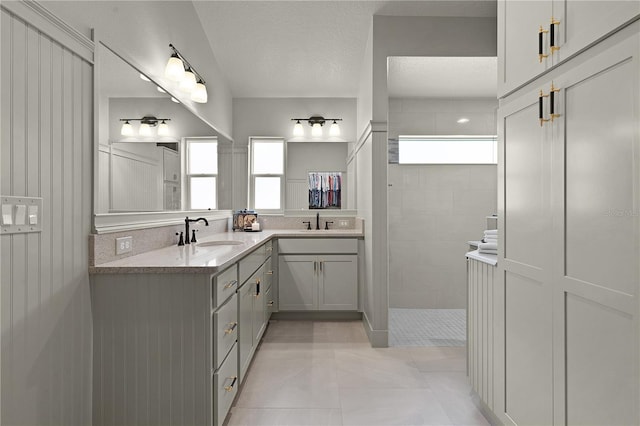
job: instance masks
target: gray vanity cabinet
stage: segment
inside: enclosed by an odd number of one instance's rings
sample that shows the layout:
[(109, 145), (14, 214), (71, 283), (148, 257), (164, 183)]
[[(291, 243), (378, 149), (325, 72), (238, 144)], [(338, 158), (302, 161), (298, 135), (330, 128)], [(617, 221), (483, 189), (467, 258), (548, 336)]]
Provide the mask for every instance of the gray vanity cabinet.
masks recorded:
[(338, 310), (347, 310), (356, 311), (358, 307), (357, 239), (330, 239), (279, 239), (278, 279), (279, 311)]

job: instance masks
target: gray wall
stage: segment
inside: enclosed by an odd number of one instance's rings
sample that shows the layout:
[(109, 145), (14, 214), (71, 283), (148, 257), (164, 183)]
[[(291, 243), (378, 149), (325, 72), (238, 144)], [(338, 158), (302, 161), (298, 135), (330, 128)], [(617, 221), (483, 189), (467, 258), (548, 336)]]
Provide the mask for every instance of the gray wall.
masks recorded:
[[(461, 309), (466, 307), (466, 266), (464, 254), (468, 249), (467, 241), (480, 239), (486, 226), (486, 216), (497, 212), (497, 165), (409, 165), (389, 164), (389, 279), (389, 308), (422, 308)], [(496, 119), (497, 99), (451, 99), (391, 98), (389, 104), (388, 132), (391, 138), (400, 135), (469, 134), (488, 135), (496, 133)], [(458, 124), (455, 119), (463, 115), (471, 119), (470, 123)]]
[[(1, 75), (0, 194), (5, 195), (43, 197), (42, 233), (0, 235), (1, 339), (1, 423), (5, 425), (91, 425), (91, 394), (92, 324), (88, 274), (88, 238), (91, 214), (92, 148), (92, 65), (73, 52), (81, 51), (90, 59), (92, 55), (91, 43), (79, 44), (77, 39), (44, 22), (42, 17), (23, 4), (8, 4), (3, 2), (1, 14)], [(43, 35), (36, 29), (10, 14), (5, 7), (18, 12), (29, 22), (42, 24), (48, 35)], [(66, 48), (49, 38), (61, 39)]]
[[(307, 118), (317, 114), (327, 117), (344, 119), (340, 122), (341, 132), (341, 138), (352, 143), (356, 137), (356, 98), (233, 98), (233, 105), (234, 124), (233, 129), (234, 138), (233, 199), (233, 209), (243, 208), (247, 207), (247, 147), (249, 136), (261, 136), (282, 137), (286, 140), (292, 138), (293, 123), (290, 118)], [(335, 162), (344, 162), (346, 171), (346, 162), (347, 150), (336, 146), (346, 146), (346, 143), (313, 143), (323, 151), (322, 157), (326, 158), (331, 165)], [(337, 154), (343, 152), (342, 158), (331, 160), (333, 153)], [(310, 136), (310, 127), (305, 124), (306, 135)], [(300, 145), (306, 142), (296, 142), (289, 145)], [(324, 134), (329, 133), (325, 127)]]

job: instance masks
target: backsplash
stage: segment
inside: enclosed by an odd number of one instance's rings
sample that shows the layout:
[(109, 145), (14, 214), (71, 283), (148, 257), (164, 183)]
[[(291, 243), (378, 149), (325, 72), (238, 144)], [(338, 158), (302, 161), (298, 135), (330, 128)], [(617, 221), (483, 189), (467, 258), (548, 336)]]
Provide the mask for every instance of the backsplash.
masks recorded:
[[(94, 266), (177, 244), (178, 237), (174, 234), (184, 232), (184, 224), (178, 224), (169, 226), (102, 234), (90, 234), (89, 239), (89, 266)], [(305, 229), (304, 221), (311, 221), (311, 227), (315, 229), (316, 216), (267, 216), (259, 215), (258, 220), (263, 230), (276, 229)], [(223, 218), (225, 219), (209, 220), (209, 226), (205, 226), (200, 223), (193, 225), (191, 229), (198, 229), (197, 238), (201, 239), (211, 235), (232, 230), (231, 218)], [(362, 219), (352, 217), (323, 215), (320, 213), (320, 226), (323, 230), (326, 221), (333, 222), (329, 229), (362, 229)], [(116, 255), (116, 238), (132, 236), (132, 252)]]
[[(109, 262), (177, 244), (179, 237), (174, 234), (184, 232), (185, 228), (184, 224), (174, 225), (113, 233), (99, 234), (91, 234), (89, 237), (89, 266), (95, 266), (95, 265)], [(215, 234), (230, 230), (230, 218), (209, 220), (209, 226), (205, 226), (201, 223), (191, 225), (191, 229), (198, 229), (197, 238), (203, 238)], [(119, 255), (115, 255), (116, 243), (116, 238), (128, 236), (133, 237), (132, 248), (132, 252)]]

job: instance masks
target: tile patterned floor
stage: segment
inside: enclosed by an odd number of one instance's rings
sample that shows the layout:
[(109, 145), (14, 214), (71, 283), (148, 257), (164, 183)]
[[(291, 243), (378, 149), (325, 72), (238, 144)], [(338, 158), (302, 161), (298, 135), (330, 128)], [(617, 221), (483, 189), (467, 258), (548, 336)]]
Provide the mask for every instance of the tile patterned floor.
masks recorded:
[(360, 321), (272, 321), (258, 350), (227, 422), (229, 426), (242, 425), (358, 425), (489, 425), (475, 405), (466, 376), (466, 356), (464, 347), (425, 347), (371, 348)]
[(389, 308), (389, 345), (395, 347), (411, 346), (416, 347), (445, 346), (464, 347), (466, 343), (466, 311), (462, 309), (409, 309)]

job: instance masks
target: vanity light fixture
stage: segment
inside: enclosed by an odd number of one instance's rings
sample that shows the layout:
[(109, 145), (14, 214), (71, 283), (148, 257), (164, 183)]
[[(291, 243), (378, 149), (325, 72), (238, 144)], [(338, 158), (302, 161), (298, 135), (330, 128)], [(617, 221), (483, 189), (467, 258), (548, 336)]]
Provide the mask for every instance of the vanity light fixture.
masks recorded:
[(179, 89), (189, 94), (192, 101), (199, 103), (205, 103), (209, 100), (204, 79), (173, 45), (168, 44), (172, 52), (165, 68), (165, 76), (169, 79), (178, 83)]
[(131, 124), (129, 123), (132, 121), (140, 121), (140, 126), (138, 132), (139, 135), (145, 137), (149, 137), (153, 136), (152, 128), (158, 126), (158, 136), (169, 136), (169, 127), (166, 122), (171, 120), (166, 118), (158, 118), (151, 116), (146, 116), (140, 119), (134, 118), (130, 118), (120, 119), (120, 121), (124, 122), (121, 129), (121, 135), (126, 136), (134, 136), (135, 133)]
[(291, 120), (296, 122), (293, 129), (293, 137), (304, 137), (304, 130), (301, 121), (307, 121), (312, 128), (311, 132), (311, 136), (315, 138), (322, 137), (322, 128), (326, 121), (333, 121), (328, 132), (330, 137), (336, 137), (340, 135), (340, 128), (337, 122), (343, 120), (340, 118), (325, 118), (321, 116), (313, 116), (309, 118), (292, 118)]

